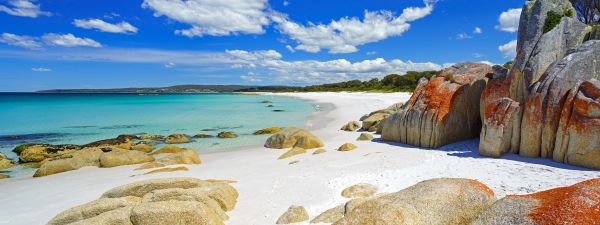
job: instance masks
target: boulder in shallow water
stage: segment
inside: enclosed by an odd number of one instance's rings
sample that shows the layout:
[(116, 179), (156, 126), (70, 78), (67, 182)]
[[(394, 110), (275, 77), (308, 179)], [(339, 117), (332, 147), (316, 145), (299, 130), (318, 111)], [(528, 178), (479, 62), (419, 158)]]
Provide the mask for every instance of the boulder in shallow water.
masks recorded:
[(16, 163), (7, 157), (4, 153), (0, 153), (0, 170), (5, 169), (7, 169), (15, 165)]
[(226, 131), (218, 133), (217, 137), (220, 138), (237, 138), (238, 136), (238, 135), (232, 132), (229, 132)]
[(168, 145), (166, 146), (165, 146), (152, 153), (154, 155), (160, 154), (177, 153), (187, 150), (184, 148), (183, 148), (176, 146), (172, 145)]
[(211, 138), (215, 137), (213, 135), (203, 134), (197, 134), (192, 137), (197, 138)]
[(232, 210), (236, 203), (238, 195), (237, 191), (225, 181), (209, 180), (205, 181), (192, 178), (171, 178), (143, 181), (111, 189), (102, 196), (102, 198), (83, 205), (74, 207), (59, 214), (47, 223), (51, 225), (84, 224), (166, 224), (173, 225), (196, 224), (223, 224), (223, 221), (228, 219), (226, 212)]
[(46, 176), (59, 173), (75, 170), (88, 166), (99, 167), (100, 163), (99, 158), (104, 153), (102, 149), (98, 148), (86, 148), (81, 150), (67, 154), (62, 155), (52, 158), (46, 159), (42, 161), (40, 167), (35, 171), (34, 177)]
[(143, 135), (138, 135), (139, 139), (144, 140), (153, 140), (158, 141), (163, 139), (164, 137), (162, 135), (146, 134), (141, 134)]
[(311, 133), (305, 130), (298, 128), (292, 127), (288, 127), (275, 134), (268, 138), (265, 143), (264, 147), (268, 148), (281, 149), (293, 147), (298, 147), (306, 149), (311, 149), (316, 148), (323, 147), (323, 142), (319, 138), (315, 136)]
[(475, 225), (484, 225), (491, 224), (500, 225), (523, 224), (598, 224), (600, 221), (600, 179), (593, 179), (570, 186), (557, 188), (526, 195), (509, 195), (499, 200), (478, 216), (479, 217), (471, 224)]
[(274, 134), (282, 130), (280, 129), (282, 128), (276, 127), (270, 127), (272, 128), (267, 128), (255, 131), (253, 134), (256, 135), (270, 134)]
[(300, 222), (307, 221), (309, 218), (308, 214), (306, 210), (303, 206), (299, 206), (291, 205), (285, 213), (280, 216), (276, 223), (277, 224), (287, 224), (296, 223)]
[(493, 71), (489, 65), (481, 63), (461, 63), (446, 69), (430, 80), (421, 79), (416, 89), (410, 99), (403, 108), (385, 119), (382, 130), (382, 140), (399, 142), (421, 147), (436, 148), (451, 143), (479, 136), (481, 128), (480, 109), (480, 97), (486, 82), (485, 76)]
[(137, 143), (131, 147), (131, 150), (139, 151), (147, 153), (151, 152), (154, 148), (151, 146), (143, 142), (138, 142), (140, 143)]
[(347, 151), (351, 151), (357, 148), (357, 146), (351, 143), (346, 143), (342, 145), (338, 148), (338, 151), (346, 152)]
[(138, 139), (138, 137), (133, 135), (119, 135), (118, 137), (114, 138), (97, 141), (83, 145), (82, 147), (85, 148), (100, 147), (98, 148), (107, 147), (113, 147), (123, 149), (131, 149), (131, 148), (134, 144), (132, 140), (137, 139)]
[(187, 143), (191, 142), (186, 134), (172, 134), (168, 136), (167, 136), (164, 142), (167, 144), (176, 144)]
[(353, 132), (359, 129), (360, 127), (360, 123), (357, 121), (351, 121), (349, 122), (340, 128), (340, 130), (346, 131)]
[(45, 159), (54, 157), (65, 154), (71, 153), (81, 149), (81, 147), (76, 145), (61, 145), (39, 144), (24, 144), (16, 147), (13, 151), (19, 156), (19, 160), (21, 163), (36, 162), (40, 162)]
[(493, 191), (483, 184), (475, 180), (446, 178), (423, 181), (396, 193), (387, 194), (365, 201), (347, 212), (344, 218), (333, 224), (335, 225), (378, 224), (395, 224), (418, 225), (441, 224), (468, 224), (487, 208), (496, 200)]

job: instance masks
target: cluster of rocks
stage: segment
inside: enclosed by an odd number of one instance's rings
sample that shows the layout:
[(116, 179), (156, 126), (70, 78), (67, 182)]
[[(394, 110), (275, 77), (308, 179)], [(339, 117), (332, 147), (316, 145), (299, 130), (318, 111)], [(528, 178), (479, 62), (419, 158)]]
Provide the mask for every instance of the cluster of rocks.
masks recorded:
[[(551, 158), (559, 162), (591, 168), (600, 169), (600, 113), (600, 80), (600, 39), (596, 27), (581, 23), (576, 17), (572, 4), (567, 0), (537, 0), (525, 2), (520, 20), (516, 59), (511, 69), (479, 63), (461, 63), (446, 69), (430, 79), (422, 79), (408, 102), (381, 122), (382, 140), (399, 142), (427, 148), (435, 148), (458, 141), (480, 137), (480, 155), (498, 157), (507, 153), (515, 153), (521, 156)], [(549, 31), (545, 30), (548, 14), (563, 15), (559, 23)], [(372, 123), (364, 117), (363, 130)]]
[(47, 223), (48, 225), (85, 224), (129, 224), (138, 225), (161, 224), (179, 225), (188, 224), (222, 224), (229, 219), (227, 212), (232, 210), (236, 204), (239, 193), (230, 185), (231, 181), (211, 180), (202, 180), (191, 178), (169, 178), (144, 181), (134, 183), (114, 188), (104, 193), (101, 198), (82, 205), (77, 206), (60, 213)]
[[(440, 178), (423, 181), (398, 192), (377, 194), (377, 187), (369, 184), (357, 184), (342, 191), (343, 196), (352, 199), (345, 203), (325, 211), (312, 219), (309, 223), (331, 223), (335, 225), (366, 224), (404, 224), (409, 225), (424, 224), (470, 224), (474, 225), (487, 224), (507, 225), (512, 224), (596, 224), (600, 219), (598, 190), (600, 192), (600, 179), (593, 179), (570, 186), (557, 188), (527, 195), (509, 195), (498, 200), (492, 190), (484, 184), (476, 180), (456, 178)], [(286, 224), (306, 221), (310, 218), (303, 206), (292, 206), (278, 219), (277, 224)]]

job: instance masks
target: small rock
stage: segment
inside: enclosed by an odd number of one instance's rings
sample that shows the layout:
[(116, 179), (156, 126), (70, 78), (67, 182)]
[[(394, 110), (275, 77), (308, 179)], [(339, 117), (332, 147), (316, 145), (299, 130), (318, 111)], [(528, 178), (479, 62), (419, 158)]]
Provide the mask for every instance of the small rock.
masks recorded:
[(260, 103), (269, 104), (274, 103), (272, 101), (268, 100), (265, 100)]
[(345, 209), (344, 205), (343, 204), (336, 207), (327, 210), (316, 217), (312, 220), (311, 219), (310, 223), (334, 223), (344, 217)]
[(289, 166), (290, 165), (296, 164), (300, 162), (299, 160), (297, 160), (289, 162)]
[(276, 223), (277, 224), (287, 224), (296, 223), (300, 222), (307, 221), (309, 218), (308, 214), (306, 210), (303, 206), (297, 206), (293, 205), (288, 208), (288, 209), (284, 214), (280, 216)]
[(186, 171), (188, 171), (190, 170), (186, 167), (182, 166), (181, 167), (165, 168), (158, 169), (150, 171), (145, 173), (145, 175), (150, 174), (166, 172)]
[(185, 150), (186, 149), (182, 148), (176, 146), (170, 145), (168, 145), (158, 150), (151, 154), (154, 154), (152, 155), (162, 154), (173, 153), (177, 153), (181, 152)]
[(357, 130), (361, 127), (359, 122), (357, 121), (351, 121), (346, 124), (341, 128), (340, 129), (344, 131), (346, 131), (353, 132)]
[(280, 110), (279, 109), (275, 110), (272, 110), (272, 112), (284, 112), (284, 110)]
[(11, 178), (10, 177), (10, 176), (5, 174), (0, 174), (0, 180), (5, 179)]
[(319, 149), (315, 151), (314, 150), (313, 155), (315, 155), (324, 153), (327, 151), (324, 149)]
[(365, 183), (361, 183), (349, 187), (343, 190), (341, 194), (343, 197), (350, 198), (362, 198), (369, 197), (373, 195), (377, 192), (378, 188), (376, 186), (369, 184)]
[(372, 135), (368, 133), (361, 133), (359, 137), (358, 136), (357, 141), (370, 141), (374, 139), (373, 135)]
[(15, 165), (15, 162), (9, 159), (5, 154), (1, 153), (0, 154), (0, 170), (5, 169), (7, 169)]
[(351, 151), (357, 148), (357, 146), (351, 143), (346, 143), (344, 144), (338, 148), (338, 151)]
[(280, 129), (282, 128), (276, 127), (272, 127), (270, 128), (262, 129), (254, 132), (253, 134), (256, 135), (270, 134), (274, 134), (282, 130)]
[(322, 147), (324, 146), (322, 141), (317, 137), (311, 133), (305, 130), (298, 128), (292, 127), (288, 127), (275, 134), (268, 138), (263, 147), (270, 148), (281, 149), (293, 147), (300, 147), (306, 149), (310, 149)]
[(306, 150), (302, 148), (296, 147), (294, 147), (282, 155), (278, 158), (279, 160), (291, 157), (297, 155), (306, 153)]
[(165, 139), (165, 143), (168, 144), (176, 144), (187, 143), (191, 142), (188, 137), (187, 135), (183, 134), (171, 134)]
[(227, 131), (218, 133), (217, 137), (222, 138), (237, 138), (238, 136), (238, 135), (232, 132), (225, 132)]

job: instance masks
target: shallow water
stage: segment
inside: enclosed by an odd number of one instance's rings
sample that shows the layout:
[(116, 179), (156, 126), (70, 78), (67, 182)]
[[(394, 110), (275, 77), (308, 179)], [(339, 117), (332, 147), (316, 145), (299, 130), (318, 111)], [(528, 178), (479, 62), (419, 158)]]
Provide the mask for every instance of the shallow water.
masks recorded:
[[(191, 147), (202, 153), (227, 150), (262, 144), (269, 137), (252, 135), (255, 130), (275, 126), (285, 127), (290, 126), (304, 127), (309, 117), (317, 108), (311, 104), (291, 97), (230, 94), (170, 94), (152, 95), (118, 94), (13, 94), (0, 94), (0, 150), (13, 158), (17, 156), (10, 151), (16, 146), (23, 143), (83, 144), (98, 140), (116, 137), (120, 134), (136, 134), (145, 133), (167, 135), (174, 133), (182, 133), (190, 135), (201, 134), (215, 135), (221, 131), (231, 131), (241, 136), (235, 139), (196, 139), (191, 143), (180, 146)], [(273, 107), (267, 107), (263, 100), (271, 100)], [(279, 113), (272, 110), (284, 110)]]

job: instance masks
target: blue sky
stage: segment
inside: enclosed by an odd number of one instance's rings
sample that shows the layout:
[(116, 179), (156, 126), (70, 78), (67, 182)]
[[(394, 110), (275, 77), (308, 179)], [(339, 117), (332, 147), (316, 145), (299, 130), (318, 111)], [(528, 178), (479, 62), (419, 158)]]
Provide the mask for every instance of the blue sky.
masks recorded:
[(440, 69), (453, 63), (468, 61), (482, 61), (500, 64), (510, 60), (514, 53), (518, 17), (524, 0), (481, 0), (476, 2), (465, 0), (344, 0), (127, 0), (0, 0), (0, 68), (0, 91), (28, 91), (61, 88), (153, 87), (186, 84), (306, 85), (356, 79), (366, 80), (392, 73), (402, 74), (406, 71)]

